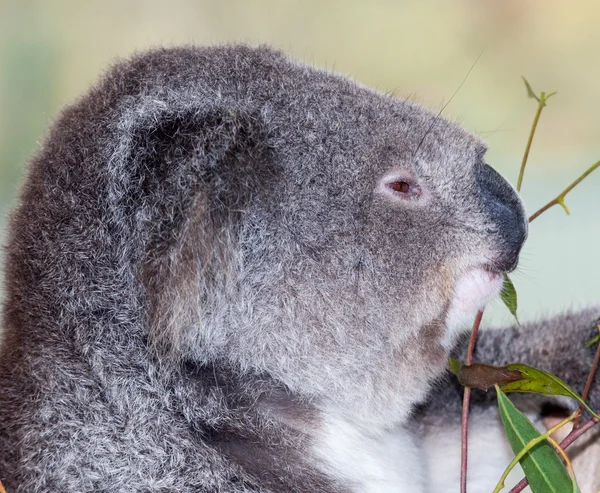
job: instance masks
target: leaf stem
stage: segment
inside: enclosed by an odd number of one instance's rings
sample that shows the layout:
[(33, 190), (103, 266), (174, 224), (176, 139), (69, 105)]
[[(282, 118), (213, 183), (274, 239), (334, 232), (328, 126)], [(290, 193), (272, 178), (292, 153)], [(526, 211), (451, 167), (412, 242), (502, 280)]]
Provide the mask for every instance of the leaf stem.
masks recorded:
[(543, 109), (546, 105), (547, 98), (546, 93), (542, 91), (539, 97), (534, 96), (538, 103), (538, 107), (533, 121), (524, 153), (518, 177), (516, 189), (520, 191), (523, 179), (524, 173), (531, 147), (534, 136), (539, 120), (541, 113)]
[(579, 411), (576, 411), (556, 425), (548, 430), (543, 434), (529, 441), (514, 458), (507, 467), (503, 473), (494, 490), (493, 493), (499, 493), (504, 487), (504, 483), (509, 473), (524, 456), (527, 453), (536, 445), (542, 441), (550, 439), (550, 435), (563, 426), (574, 419), (578, 415)]
[(578, 492), (578, 488), (575, 473), (571, 462), (569, 458), (564, 450), (551, 436), (547, 436), (548, 442), (552, 444), (552, 445), (559, 454), (562, 457), (572, 481), (572, 493)]
[[(470, 400), (470, 395), (471, 389), (468, 387), (464, 387), (463, 402), (461, 425), (461, 463), (460, 486), (460, 493), (467, 493), (467, 473), (468, 451), (468, 423)], [(466, 358), (466, 365), (471, 365), (472, 361), (476, 339), (483, 314), (483, 309), (477, 313), (474, 321), (469, 341)]]
[[(598, 344), (596, 354), (589, 373), (582, 395), (582, 400), (586, 401), (590, 390), (593, 379), (600, 361), (600, 344)], [(582, 411), (583, 413), (584, 404), (580, 403), (578, 411), (580, 412), (580, 415), (574, 420), (573, 425), (574, 429), (578, 427)], [(600, 323), (597, 328), (600, 332)]]
[(531, 222), (544, 212), (553, 206), (559, 204), (561, 205), (567, 214), (569, 214), (569, 211), (564, 202), (564, 199), (567, 194), (597, 168), (600, 167), (600, 161), (598, 161), (589, 168), (578, 178), (572, 183), (555, 198), (542, 207), (537, 211), (529, 217), (529, 222)]

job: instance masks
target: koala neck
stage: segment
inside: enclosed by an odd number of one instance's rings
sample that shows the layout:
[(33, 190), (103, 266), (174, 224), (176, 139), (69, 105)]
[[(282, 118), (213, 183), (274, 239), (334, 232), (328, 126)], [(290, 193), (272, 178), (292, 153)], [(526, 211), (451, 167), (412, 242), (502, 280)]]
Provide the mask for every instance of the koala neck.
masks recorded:
[(397, 493), (421, 491), (424, 485), (423, 458), (418, 444), (410, 430), (402, 423), (382, 425), (358, 420), (348, 415), (348, 411), (331, 407), (323, 409), (300, 402), (288, 396), (279, 396), (263, 400), (259, 406), (262, 412), (283, 425), (294, 434), (307, 438), (296, 443), (302, 456), (307, 458), (308, 465), (313, 467), (326, 477), (345, 486), (344, 491), (358, 491), (368, 493)]

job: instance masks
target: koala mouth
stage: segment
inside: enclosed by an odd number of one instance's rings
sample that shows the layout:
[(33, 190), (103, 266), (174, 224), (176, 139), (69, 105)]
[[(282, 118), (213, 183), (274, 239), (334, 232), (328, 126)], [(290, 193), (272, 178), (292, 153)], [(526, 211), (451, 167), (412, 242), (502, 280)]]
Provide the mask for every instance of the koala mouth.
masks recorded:
[(463, 329), (465, 325), (471, 322), (479, 310), (483, 309), (487, 303), (500, 294), (503, 283), (503, 273), (488, 265), (481, 265), (470, 269), (459, 276), (455, 284), (446, 318), (447, 333), (442, 344), (451, 346), (457, 334)]
[(500, 293), (503, 282), (503, 278), (502, 273), (494, 269), (490, 266), (484, 265), (469, 270), (463, 274), (458, 278), (455, 286), (452, 304), (462, 311), (475, 314), (481, 309), (490, 301)]

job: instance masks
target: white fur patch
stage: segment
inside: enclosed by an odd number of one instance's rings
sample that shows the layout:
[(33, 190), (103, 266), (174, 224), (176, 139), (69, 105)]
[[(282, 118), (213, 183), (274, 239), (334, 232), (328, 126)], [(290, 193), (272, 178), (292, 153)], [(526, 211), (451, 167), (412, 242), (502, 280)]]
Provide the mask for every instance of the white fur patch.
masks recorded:
[(446, 320), (447, 332), (442, 344), (448, 348), (454, 344), (456, 336), (463, 328), (465, 324), (473, 320), (479, 310), (500, 293), (503, 283), (503, 277), (497, 273), (490, 272), (482, 268), (477, 268), (468, 271), (460, 276), (455, 285), (454, 292)]
[(323, 463), (325, 472), (350, 486), (353, 491), (363, 493), (425, 493), (424, 485), (425, 479), (423, 468), (424, 461), (420, 449), (410, 431), (402, 427), (391, 430), (381, 430), (373, 431), (359, 424), (351, 422), (340, 417), (329, 414), (324, 416), (323, 428), (314, 445), (314, 453), (318, 460)]
[[(461, 434), (460, 425), (453, 423), (445, 425), (441, 416), (439, 422), (426, 425), (418, 437), (405, 427), (399, 427), (393, 430), (374, 430), (332, 414), (323, 414), (324, 422), (313, 445), (313, 452), (326, 473), (340, 480), (357, 493), (455, 493), (459, 490), (460, 470)], [(488, 493), (492, 491), (504, 470), (514, 456), (506, 437), (497, 410), (491, 407), (487, 412), (471, 415), (469, 431), (468, 489), (470, 493)], [(518, 464), (509, 475), (506, 483), (506, 492), (524, 477), (522, 470)], [(543, 426), (537, 414), (525, 413), (538, 429), (542, 430)]]
[[(507, 440), (497, 412), (494, 409), (487, 413), (471, 416), (469, 428), (469, 451), (467, 485), (469, 493), (490, 493), (494, 488), (506, 467), (514, 457), (512, 450)], [(426, 489), (427, 493), (455, 493), (459, 491), (460, 477), (461, 435), (460, 425), (453, 425), (446, 427), (441, 423), (437, 423), (434, 429), (429, 429), (423, 441), (424, 452), (427, 456), (427, 468), (428, 484)], [(509, 491), (523, 476), (522, 469), (518, 465), (510, 474), (506, 482), (505, 491)]]

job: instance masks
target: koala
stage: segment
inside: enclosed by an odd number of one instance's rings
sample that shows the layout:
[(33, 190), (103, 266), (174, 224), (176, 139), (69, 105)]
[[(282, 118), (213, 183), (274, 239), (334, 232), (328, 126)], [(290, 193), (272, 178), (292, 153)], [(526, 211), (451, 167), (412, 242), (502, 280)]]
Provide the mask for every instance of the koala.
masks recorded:
[[(514, 270), (527, 232), (527, 215), (515, 190), (484, 161), (486, 145), (460, 127), (416, 105), (370, 90), (344, 77), (290, 60), (269, 47), (234, 46), (158, 49), (115, 64), (97, 84), (54, 122), (39, 153), (32, 159), (17, 207), (11, 217), (5, 264), (4, 338), (0, 358), (0, 478), (9, 493), (76, 492), (333, 492), (427, 493), (457, 491), (460, 444), (449, 435), (458, 435), (461, 391), (447, 376), (447, 356), (463, 351), (463, 327), (501, 290), (503, 274)], [(535, 324), (481, 333), (475, 360), (499, 364), (518, 360), (556, 373), (580, 389), (585, 382), (594, 352), (581, 344), (595, 334), (600, 309), (592, 308)], [(472, 491), (490, 491), (512, 456), (509, 448), (482, 437), (482, 448), (473, 448)], [(493, 397), (474, 398), (473, 427), (494, 408)], [(600, 389), (595, 384), (590, 395), (591, 406), (600, 407)], [(530, 398), (539, 413), (539, 398)]]

